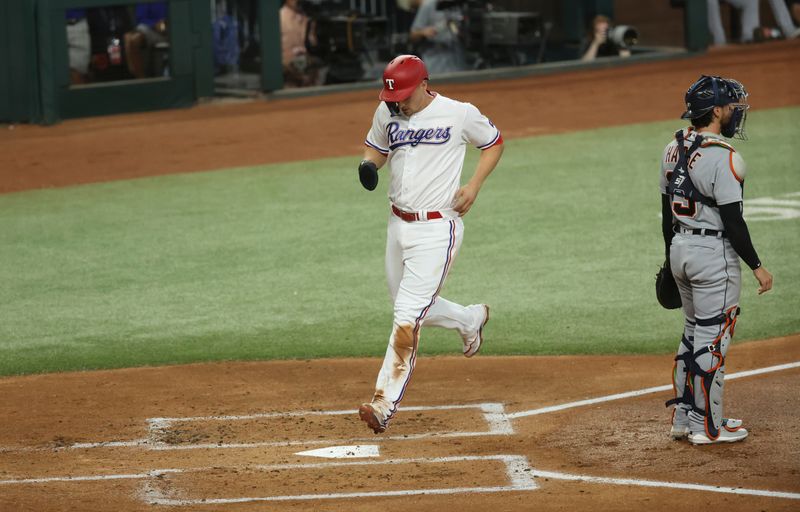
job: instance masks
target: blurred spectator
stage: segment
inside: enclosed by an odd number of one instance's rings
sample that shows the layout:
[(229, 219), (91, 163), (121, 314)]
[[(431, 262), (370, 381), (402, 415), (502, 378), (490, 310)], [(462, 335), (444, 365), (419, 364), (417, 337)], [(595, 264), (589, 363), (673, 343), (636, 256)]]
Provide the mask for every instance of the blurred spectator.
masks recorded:
[(596, 15), (592, 22), (590, 35), (591, 41), (584, 53), (581, 60), (586, 61), (591, 61), (598, 57), (615, 56), (624, 57), (628, 57), (632, 54), (629, 49), (618, 45), (609, 40), (609, 31), (611, 27), (611, 21), (607, 16), (601, 15)]
[(123, 56), (124, 34), (133, 28), (128, 7), (120, 5), (90, 8), (86, 8), (86, 13), (90, 32), (91, 46), (90, 81), (109, 81), (126, 79), (130, 76)]
[(800, 25), (800, 0), (786, 0), (788, 8), (790, 9), (791, 14), (796, 25)]
[(429, 72), (435, 74), (467, 70), (464, 48), (459, 36), (458, 14), (453, 10), (441, 10), (437, 9), (438, 0), (410, 0), (409, 7), (418, 9), (411, 27), (410, 36), (410, 41), (418, 47), (420, 56), (424, 61)]
[(769, 0), (773, 15), (782, 33), (784, 38), (795, 38), (800, 37), (800, 31), (793, 21), (785, 0)]
[[(741, 42), (752, 42), (754, 34), (760, 23), (759, 18), (759, 7), (758, 0), (723, 0), (727, 3), (740, 12), (741, 34)], [(720, 8), (720, 0), (707, 0), (707, 13), (709, 28), (713, 38), (713, 44), (717, 46), (723, 46), (727, 44), (727, 38), (722, 23)]]
[(91, 54), (91, 42), (88, 23), (85, 9), (67, 9), (65, 13), (67, 42), (69, 59), (70, 73), (70, 79), (72, 84), (81, 84), (86, 82), (89, 66)]
[(420, 4), (422, 3), (421, 0), (396, 0), (397, 8), (395, 13), (396, 21), (396, 30), (400, 32), (410, 33), (412, 23)]
[(308, 46), (317, 46), (316, 31), (315, 23), (303, 12), (299, 0), (286, 0), (279, 12), (280, 18), (282, 53), (282, 62), (284, 77), (284, 83), (286, 87), (299, 87), (315, 85), (320, 85), (320, 63), (318, 59), (309, 55)]
[(128, 70), (136, 78), (143, 78), (152, 73), (152, 62), (153, 54), (156, 44), (167, 42), (167, 2), (155, 2), (153, 3), (143, 3), (136, 5), (135, 12), (136, 28), (125, 34), (125, 48), (127, 59)]
[[(759, 0), (723, 0), (740, 12), (741, 28), (741, 42), (745, 43), (755, 41), (778, 38), (780, 34), (774, 35), (769, 27), (761, 27), (759, 9)], [(784, 0), (769, 0), (773, 15), (780, 28), (783, 37), (790, 38), (800, 37), (800, 32), (793, 22), (790, 12)], [(725, 33), (722, 23), (720, 11), (720, 0), (707, 0), (707, 6), (709, 29), (713, 37), (714, 44), (720, 46), (727, 44)]]
[(238, 36), (239, 30), (238, 21), (233, 16), (226, 14), (224, 10), (220, 9), (220, 13), (212, 23), (213, 54), (216, 74), (222, 74), (231, 72), (237, 73), (239, 69), (239, 63), (240, 51), (238, 43)]

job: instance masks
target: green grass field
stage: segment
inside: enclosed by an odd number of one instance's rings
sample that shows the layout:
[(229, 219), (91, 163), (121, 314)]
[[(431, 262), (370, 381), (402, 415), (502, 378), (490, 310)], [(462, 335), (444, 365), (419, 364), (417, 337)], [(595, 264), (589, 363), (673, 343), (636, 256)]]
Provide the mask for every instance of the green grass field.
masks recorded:
[[(387, 208), (385, 175), (374, 194), (360, 189), (355, 168), (360, 156), (236, 169), (0, 195), (0, 375), (216, 360), (377, 356), (384, 354), (391, 324), (391, 308), (382, 268)], [(682, 323), (680, 313), (661, 310), (654, 299), (653, 280), (663, 255), (659, 221), (658, 164), (662, 149), (682, 121), (673, 121), (507, 141), (505, 156), (465, 220), (467, 237), (442, 295), (462, 303), (487, 302), (494, 307), (484, 354), (668, 353), (675, 349)], [(750, 222), (750, 229), (760, 256), (775, 278), (775, 290), (757, 298), (755, 281), (745, 266), (741, 318), (737, 326), (738, 341), (800, 332), (800, 217), (787, 220)], [(750, 141), (734, 141), (749, 166), (745, 198), (779, 197), (800, 191), (797, 142), (800, 138), (800, 108), (751, 112), (747, 125)], [(460, 354), (460, 338), (453, 332), (425, 329), (421, 343), (421, 354)], [(477, 152), (470, 151), (464, 174), (471, 175)]]

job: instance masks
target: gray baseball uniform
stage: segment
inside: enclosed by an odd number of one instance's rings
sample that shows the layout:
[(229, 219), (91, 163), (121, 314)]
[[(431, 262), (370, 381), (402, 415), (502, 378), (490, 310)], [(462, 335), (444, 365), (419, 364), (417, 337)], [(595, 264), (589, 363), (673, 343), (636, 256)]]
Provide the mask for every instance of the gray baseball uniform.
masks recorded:
[[(678, 352), (676, 373), (685, 372), (696, 364), (694, 375), (694, 404), (677, 403), (672, 424), (688, 422), (690, 432), (705, 432), (707, 417), (697, 412), (711, 409), (717, 429), (724, 425), (721, 415), (724, 372), (724, 358), (735, 324), (741, 287), (741, 274), (739, 258), (728, 239), (724, 237), (724, 227), (718, 208), (673, 194), (671, 198), (675, 235), (671, 242), (670, 255), (671, 269), (680, 290), (685, 318), (684, 339)], [(699, 192), (720, 206), (743, 201), (744, 161), (721, 136), (711, 132), (701, 132), (704, 142), (688, 157), (687, 168), (691, 181)], [(674, 140), (665, 147), (661, 163), (660, 192), (665, 195), (669, 178), (679, 159), (678, 141)], [(684, 145), (688, 148), (698, 135), (692, 128), (684, 131)], [(684, 374), (675, 376), (676, 393), (683, 396), (685, 378)], [(710, 373), (713, 380), (704, 386), (702, 373)]]

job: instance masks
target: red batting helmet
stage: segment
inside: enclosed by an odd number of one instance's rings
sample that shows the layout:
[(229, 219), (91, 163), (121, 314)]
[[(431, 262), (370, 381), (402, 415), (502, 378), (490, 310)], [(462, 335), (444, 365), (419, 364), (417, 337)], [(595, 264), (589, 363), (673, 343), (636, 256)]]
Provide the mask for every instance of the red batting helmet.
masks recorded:
[(378, 96), (381, 101), (397, 102), (406, 100), (412, 93), (414, 89), (424, 80), (428, 79), (428, 72), (424, 63), (420, 58), (413, 55), (400, 55), (389, 62), (384, 71), (383, 76), (383, 88)]

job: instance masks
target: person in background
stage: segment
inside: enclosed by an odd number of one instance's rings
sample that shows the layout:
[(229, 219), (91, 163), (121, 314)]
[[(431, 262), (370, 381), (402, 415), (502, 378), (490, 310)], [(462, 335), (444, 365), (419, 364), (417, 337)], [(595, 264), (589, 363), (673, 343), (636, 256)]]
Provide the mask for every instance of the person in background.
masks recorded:
[(80, 84), (85, 83), (89, 67), (91, 52), (91, 42), (88, 23), (85, 9), (67, 9), (65, 13), (67, 41), (68, 49), (70, 72), (70, 79), (72, 84)]
[(588, 47), (583, 54), (581, 61), (591, 61), (598, 57), (615, 56), (624, 57), (628, 57), (632, 54), (629, 49), (620, 47), (615, 44), (611, 41), (609, 41), (608, 34), (611, 27), (611, 20), (606, 16), (602, 15), (598, 15), (593, 18), (591, 29), (592, 39)]
[(462, 42), (459, 38), (459, 27), (448, 10), (441, 10), (437, 9), (438, 0), (411, 0), (408, 5), (412, 9), (417, 9), (409, 36), (410, 42), (419, 48), (420, 57), (425, 61), (428, 71), (433, 75), (444, 73), (462, 71), (467, 69), (465, 54)]
[[(740, 12), (741, 26), (741, 43), (752, 42), (754, 34), (760, 24), (759, 17), (759, 9), (758, 0), (726, 0), (724, 1)], [(716, 46), (725, 46), (727, 43), (726, 35), (723, 27), (720, 6), (720, 0), (707, 0), (707, 13), (709, 29), (713, 38), (713, 44)]]
[(167, 41), (167, 2), (154, 2), (152, 3), (143, 3), (136, 5), (135, 10), (136, 28), (125, 34), (125, 48), (128, 70), (136, 78), (145, 78), (148, 74), (151, 52), (156, 45)]
[[(792, 20), (792, 16), (785, 0), (769, 0), (773, 15), (782, 33), (783, 37), (790, 39), (800, 37), (800, 30)], [(760, 38), (756, 35), (756, 39)]]
[(282, 62), (284, 78), (284, 85), (288, 87), (298, 87), (319, 85), (319, 62), (308, 54), (308, 46), (317, 46), (316, 31), (315, 24), (303, 11), (299, 0), (286, 0), (279, 12), (281, 32), (282, 56)]
[(789, 9), (792, 17), (795, 24), (800, 25), (800, 0), (786, 0), (787, 6)]

